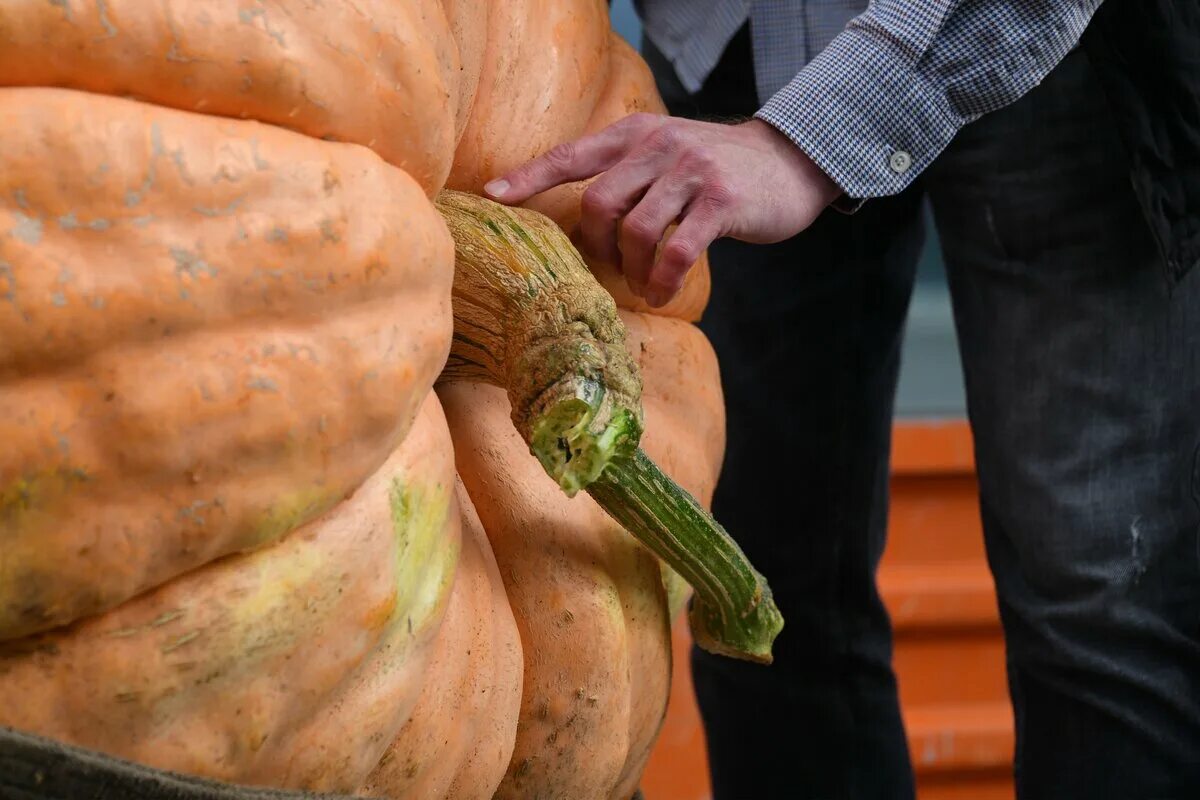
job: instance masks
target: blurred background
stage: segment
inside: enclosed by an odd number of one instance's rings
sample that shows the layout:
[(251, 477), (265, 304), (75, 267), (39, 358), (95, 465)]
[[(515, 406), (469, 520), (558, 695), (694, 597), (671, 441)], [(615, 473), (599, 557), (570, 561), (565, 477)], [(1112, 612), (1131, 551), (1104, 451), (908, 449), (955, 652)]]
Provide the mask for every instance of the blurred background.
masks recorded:
[[(1011, 800), (1012, 720), (1005, 681), (1002, 638), (980, 528), (971, 441), (965, 418), (965, 397), (945, 271), (932, 217), (926, 208), (927, 235), (906, 328), (894, 423), (888, 546), (879, 573), (879, 586), (891, 613), (895, 630), (895, 664), (920, 800)], [(667, 719), (642, 787), (648, 800), (710, 800), (706, 750), (687, 665), (690, 645), (685, 620), (676, 625), (674, 681)], [(630, 0), (612, 1), (614, 28), (637, 48), (642, 31)], [(820, 736), (797, 720), (797, 746), (803, 746), (804, 736)], [(803, 787), (797, 787), (797, 798), (804, 798)]]

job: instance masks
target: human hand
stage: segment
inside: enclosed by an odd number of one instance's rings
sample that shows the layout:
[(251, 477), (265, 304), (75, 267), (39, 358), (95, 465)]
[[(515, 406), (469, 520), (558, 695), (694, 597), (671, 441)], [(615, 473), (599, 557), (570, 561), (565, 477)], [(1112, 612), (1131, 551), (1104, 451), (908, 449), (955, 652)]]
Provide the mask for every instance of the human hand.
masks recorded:
[[(842, 191), (797, 147), (775, 128), (758, 119), (735, 125), (701, 122), (650, 114), (634, 114), (597, 133), (554, 148), (486, 185), (484, 190), (498, 201), (514, 205), (558, 185), (601, 175), (582, 194), (581, 247), (593, 258), (620, 266), (632, 291), (653, 306), (664, 305), (680, 290), (687, 272), (713, 240), (725, 235), (755, 244), (782, 241), (806, 228)], [(655, 263), (655, 253), (668, 227), (679, 223)]]

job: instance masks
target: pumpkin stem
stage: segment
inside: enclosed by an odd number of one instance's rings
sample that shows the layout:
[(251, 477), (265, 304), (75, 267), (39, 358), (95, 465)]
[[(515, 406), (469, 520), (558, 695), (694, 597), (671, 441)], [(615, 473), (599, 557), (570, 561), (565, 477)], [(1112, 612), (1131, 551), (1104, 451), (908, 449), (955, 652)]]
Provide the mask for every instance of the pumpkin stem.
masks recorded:
[(695, 590), (695, 598), (689, 610), (689, 626), (698, 645), (711, 652), (763, 663), (772, 661), (771, 645), (784, 623), (765, 578), (754, 569), (742, 551), (717, 521), (688, 493), (678, 486), (639, 448), (631, 457), (614, 459), (588, 490), (601, 507), (657, 555), (674, 568)]
[(455, 241), (456, 259), (453, 289), (454, 335), (449, 358), (440, 380), (479, 379), (502, 387), (508, 392), (514, 425), (551, 478), (570, 496), (584, 489), (618, 522), (692, 584), (697, 596), (689, 616), (697, 643), (713, 652), (763, 662), (770, 662), (771, 644), (783, 623), (765, 581), (721, 526), (637, 447), (642, 432), (641, 381), (637, 366), (625, 349), (625, 330), (611, 296), (598, 284), (565, 234), (548, 218), (526, 209), (510, 208), (470, 194), (444, 190), (435, 201)]

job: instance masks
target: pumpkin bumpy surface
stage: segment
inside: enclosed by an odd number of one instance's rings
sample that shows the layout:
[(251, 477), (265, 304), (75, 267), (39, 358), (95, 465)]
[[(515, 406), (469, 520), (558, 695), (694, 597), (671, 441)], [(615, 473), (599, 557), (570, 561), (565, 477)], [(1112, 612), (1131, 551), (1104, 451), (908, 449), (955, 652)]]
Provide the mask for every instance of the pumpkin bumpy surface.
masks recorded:
[(430, 195), (443, 185), (477, 77), (462, 68), (456, 37), (470, 29), (460, 13), (453, 28), (437, 0), (357, 0), (353, 2), (190, 0), (56, 0), (52, 1), (0, 0), (0, 86), (55, 86), (134, 98), (156, 104), (213, 115), (259, 120), (295, 130), (315, 138), (356, 143), (370, 147), (390, 163), (407, 171)]
[(406, 440), (349, 499), (267, 548), (217, 561), (142, 595), (111, 612), (56, 631), (0, 644), (0, 723), (158, 767), (242, 783), (352, 792), (366, 779), (402, 727), (416, 703), (455, 577), (460, 531), (449, 433), (437, 399), (430, 394)]
[(55, 89), (0, 89), (0, 333), (0, 521), (4, 550), (0, 565), (0, 640), (43, 630), (95, 613), (223, 555), (262, 546), (339, 502), (373, 472), (401, 440), (449, 351), (452, 245), (440, 219), (417, 184), (361, 147), (321, 142), (274, 127), (173, 111), (121, 99)]

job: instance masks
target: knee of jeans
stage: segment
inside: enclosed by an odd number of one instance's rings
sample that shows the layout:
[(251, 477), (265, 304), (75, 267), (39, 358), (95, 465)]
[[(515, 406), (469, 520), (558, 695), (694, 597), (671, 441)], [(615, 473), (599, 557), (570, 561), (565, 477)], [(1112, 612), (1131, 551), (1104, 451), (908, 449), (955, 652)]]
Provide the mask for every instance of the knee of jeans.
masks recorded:
[(1195, 515), (1176, 508), (1157, 515), (1093, 504), (1088, 507), (1011, 511), (1006, 514), (985, 514), (989, 553), (1009, 636), (1010, 654), (1054, 658), (1090, 650), (1119, 660), (1123, 651), (1135, 652), (1163, 640), (1196, 635), (1200, 611), (1200, 565), (1196, 557), (1198, 527)]

